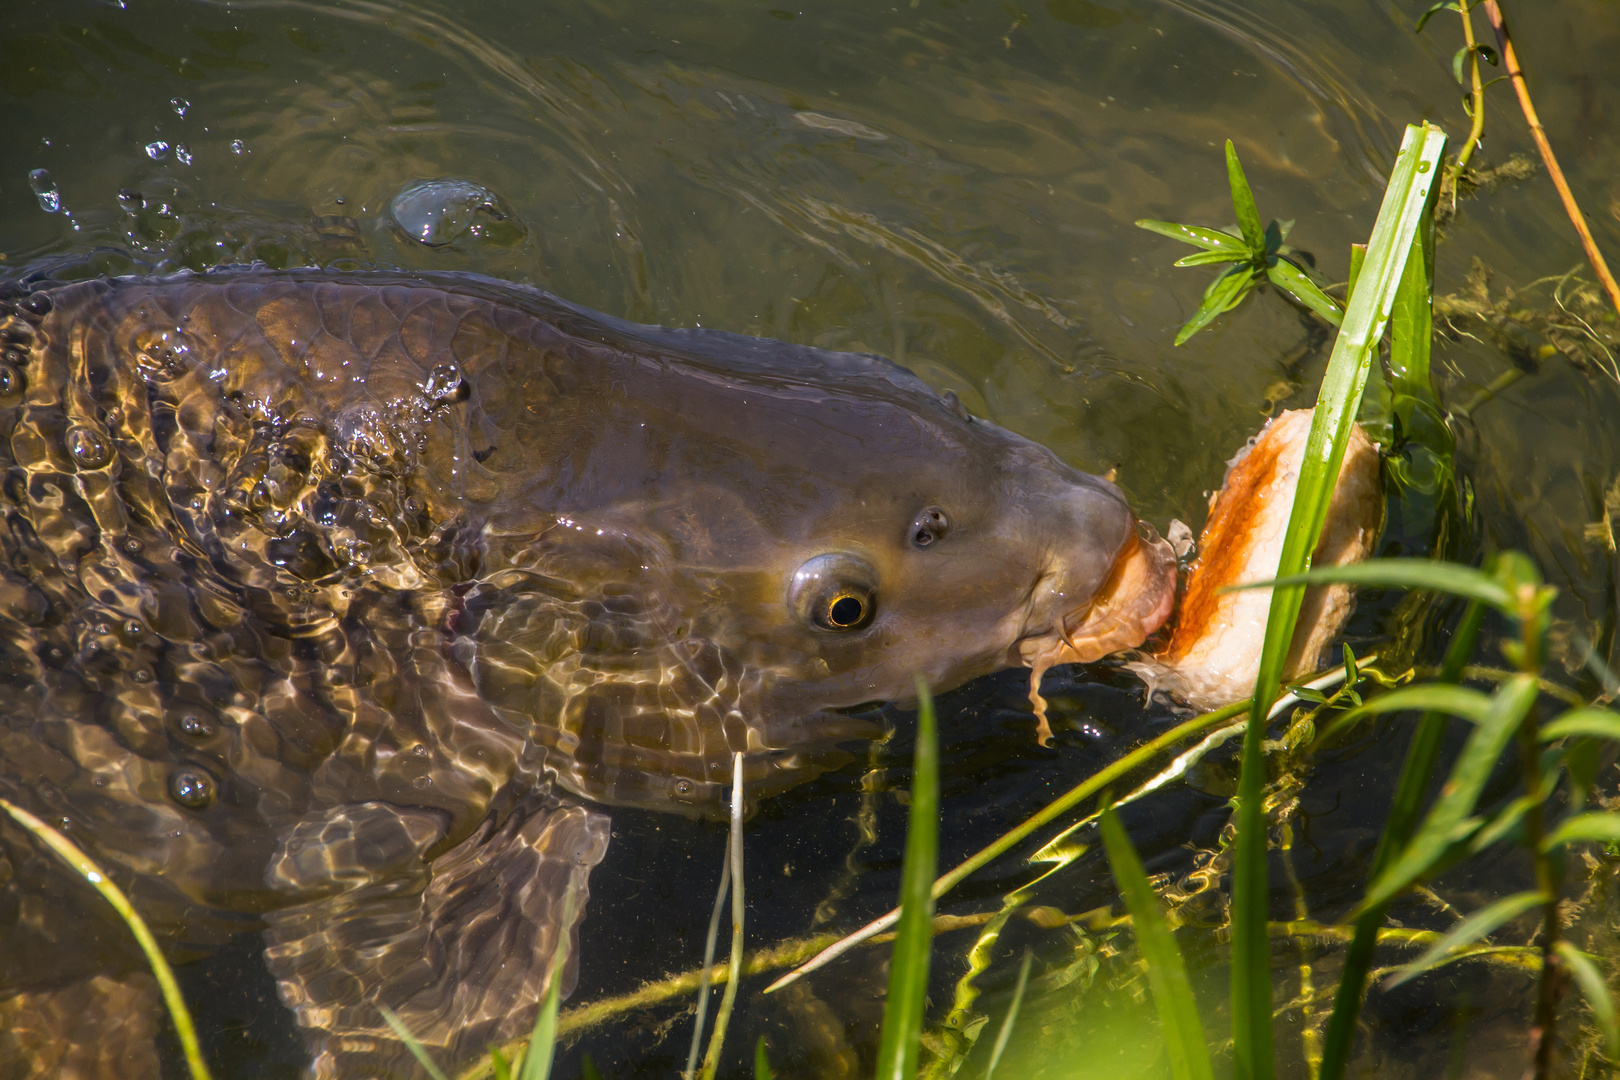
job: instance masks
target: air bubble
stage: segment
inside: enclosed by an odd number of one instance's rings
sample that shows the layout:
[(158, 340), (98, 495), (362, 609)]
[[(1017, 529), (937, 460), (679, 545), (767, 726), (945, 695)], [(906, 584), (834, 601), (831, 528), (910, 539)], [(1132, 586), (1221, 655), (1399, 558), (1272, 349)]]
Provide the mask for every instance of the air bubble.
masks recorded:
[(37, 199), (40, 206), (46, 213), (55, 213), (62, 210), (62, 203), (58, 186), (46, 169), (34, 169), (29, 174), (30, 186)]
[(244, 140), (240, 139), (234, 139), (230, 144), (230, 148), (233, 154), (240, 156), (248, 152)]
[(21, 372), (9, 364), (0, 364), (0, 399), (12, 398), (20, 395), (25, 387), (25, 381)]
[(68, 430), (64, 437), (66, 449), (78, 468), (89, 470), (99, 469), (107, 465), (112, 459), (112, 446), (106, 436), (94, 428), (82, 425), (76, 425)]
[(193, 163), (193, 156), (188, 147), (184, 144), (176, 144), (174, 147), (174, 153), (177, 161), (184, 165), (189, 166)]
[(170, 103), (175, 113), (183, 119), (187, 111), (190, 107), (190, 102), (182, 98), (171, 98)]
[(168, 154), (171, 148), (169, 143), (161, 140), (157, 140), (145, 145), (144, 151), (149, 158), (155, 161), (163, 160)]
[(444, 364), (433, 367), (423, 387), (424, 392), (429, 401), (440, 405), (466, 399), (468, 389), (459, 366), (452, 364)]
[(512, 243), (524, 234), (523, 227), (507, 211), (499, 196), (485, 188), (464, 180), (446, 179), (425, 181), (406, 187), (395, 196), (390, 205), (391, 217), (399, 229), (409, 238), (429, 247), (448, 245), (468, 234), (501, 243)]
[(171, 774), (169, 781), (169, 791), (174, 800), (189, 809), (201, 809), (213, 802), (216, 794), (216, 787), (212, 777), (201, 769), (182, 767)]
[(215, 734), (216, 726), (211, 719), (193, 714), (186, 714), (179, 720), (179, 727), (184, 734), (196, 738), (208, 738)]

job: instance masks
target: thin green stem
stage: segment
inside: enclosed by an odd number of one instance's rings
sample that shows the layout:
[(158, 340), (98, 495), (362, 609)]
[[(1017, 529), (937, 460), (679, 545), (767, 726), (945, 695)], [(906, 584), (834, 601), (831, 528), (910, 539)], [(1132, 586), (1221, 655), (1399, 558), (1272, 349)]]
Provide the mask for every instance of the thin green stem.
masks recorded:
[(737, 994), (743, 962), (744, 922), (743, 849), (743, 755), (737, 752), (734, 756), (734, 768), (729, 846), (731, 886), (732, 941), (727, 983), (700, 1074), (701, 1080), (714, 1080), (724, 1039)]
[(210, 1080), (210, 1074), (202, 1055), (192, 1019), (170, 968), (149, 928), (123, 892), (86, 853), (57, 830), (32, 814), (0, 798), (0, 807), (96, 889), (115, 910), (133, 934), (146, 957), (160, 988), (193, 1080)]
[(1452, 191), (1455, 198), (1457, 180), (1467, 165), (1483, 134), (1484, 122), (1484, 88), (1480, 66), (1480, 58), (1471, 20), (1472, 5), (1465, 0), (1459, 12), (1463, 27), (1465, 42), (1469, 50), (1469, 64), (1471, 75), (1471, 114), (1472, 124), (1468, 138), (1460, 148), (1451, 170)]

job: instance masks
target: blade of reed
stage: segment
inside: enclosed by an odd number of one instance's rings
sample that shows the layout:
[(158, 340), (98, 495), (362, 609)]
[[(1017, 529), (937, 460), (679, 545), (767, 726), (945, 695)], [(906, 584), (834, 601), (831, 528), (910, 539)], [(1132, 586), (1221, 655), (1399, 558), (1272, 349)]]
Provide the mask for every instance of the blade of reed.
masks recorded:
[[(1307, 569), (1321, 529), (1376, 348), (1428, 202), (1445, 141), (1444, 132), (1426, 125), (1408, 128), (1385, 194), (1356, 287), (1345, 313), (1321, 387), (1279, 564), (1279, 579)], [(1267, 925), (1269, 903), (1267, 838), (1263, 802), (1266, 783), (1263, 744), (1266, 714), (1277, 695), (1303, 595), (1302, 587), (1274, 587), (1244, 749), (1238, 792), (1238, 830), (1234, 853), (1231, 988), (1236, 1080), (1271, 1080), (1274, 1070), (1269, 944)]]
[(210, 1080), (210, 1074), (202, 1055), (191, 1016), (172, 972), (149, 928), (123, 892), (86, 853), (60, 832), (29, 812), (0, 798), (0, 808), (94, 887), (114, 909), (135, 937), (153, 971), (177, 1034), (192, 1080)]
[(727, 982), (700, 1074), (701, 1080), (712, 1080), (716, 1073), (727, 1027), (739, 987), (743, 957), (744, 931), (743, 832), (743, 755), (739, 752), (734, 754), (734, 767), (730, 822), (729, 846), (731, 887), (732, 940)]
[(570, 935), (577, 898), (576, 890), (570, 885), (564, 897), (561, 929), (548, 966), (547, 989), (520, 1066), (516, 1072), (520, 1080), (548, 1080), (554, 1059), (562, 981), (569, 949)]
[(1559, 940), (1554, 947), (1571, 972), (1604, 1036), (1607, 1054), (1611, 1061), (1620, 1056), (1620, 1017), (1603, 973), (1591, 957), (1577, 949), (1568, 940)]
[(1494, 932), (1505, 923), (1546, 902), (1546, 894), (1532, 889), (1503, 897), (1466, 917), (1414, 960), (1398, 969), (1383, 985), (1387, 988), (1394, 988), (1450, 959), (1453, 951), (1469, 946)]
[(937, 862), (939, 800), (938, 795), (938, 756), (934, 705), (926, 681), (918, 677), (918, 719), (911, 800), (901, 886), (901, 913), (893, 947), (880, 1046), (874, 1074), (877, 1080), (911, 1080), (917, 1071), (932, 944), (931, 923), (934, 904), (932, 888)]
[(1101, 814), (1100, 829), (1117, 886), (1130, 913), (1137, 944), (1145, 965), (1169, 1059), (1173, 1080), (1214, 1080), (1201, 1022), (1182, 956), (1146, 876), (1145, 869), (1116, 813), (1109, 807)]
[(1011, 1001), (998, 1033), (983, 1080), (992, 1080), (996, 1069), (1010, 1039), (1027, 986), (1033, 958), (1033, 952), (1026, 949)]
[(729, 839), (706, 938), (702, 982), (697, 1004), (695, 1022), (686, 1067), (682, 1074), (688, 1080), (695, 1077), (713, 982), (713, 966), (717, 943), (719, 926), (729, 888), (731, 872)]
[(426, 1049), (414, 1035), (401, 1017), (387, 1006), (379, 1006), (379, 1010), (385, 1021), (394, 1032), (405, 1044), (408, 1049), (432, 1080), (447, 1080), (446, 1076), (432, 1059)]

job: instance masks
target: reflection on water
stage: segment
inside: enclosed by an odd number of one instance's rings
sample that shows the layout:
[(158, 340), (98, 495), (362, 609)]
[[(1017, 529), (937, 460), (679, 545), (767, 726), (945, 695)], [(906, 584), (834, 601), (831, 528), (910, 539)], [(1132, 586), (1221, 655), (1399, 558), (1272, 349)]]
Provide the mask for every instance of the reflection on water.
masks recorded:
[[(929, 0), (801, 8), (728, 0), (666, 11), (610, 1), (572, 5), (257, 1), (222, 4), (18, 0), (0, 14), (1, 246), (7, 267), (90, 250), (101, 270), (198, 268), (232, 261), (471, 270), (541, 285), (583, 304), (644, 322), (711, 327), (893, 356), (979, 413), (1050, 445), (1074, 465), (1117, 475), (1147, 519), (1197, 518), (1226, 458), (1273, 406), (1301, 404), (1326, 360), (1292, 310), (1267, 294), (1180, 350), (1169, 345), (1205, 285), (1202, 271), (1170, 269), (1177, 245), (1132, 228), (1139, 216), (1223, 224), (1230, 219), (1218, 146), (1235, 140), (1265, 212), (1298, 220), (1291, 237), (1330, 278), (1344, 276), (1348, 244), (1365, 238), (1402, 123), (1428, 116), (1460, 135), (1465, 122), (1448, 68), (1456, 30), (1440, 17), (1417, 39), (1407, 5), (1054, 0), (1026, 5)], [(1458, 332), (1437, 348), (1444, 400), (1454, 406), (1515, 361), (1538, 370), (1458, 426), (1481, 544), (1528, 549), (1563, 591), (1557, 613), (1570, 631), (1609, 649), (1616, 606), (1615, 552), (1592, 532), (1620, 466), (1613, 383)], [(966, 854), (1167, 717), (1143, 713), (1130, 681), (1106, 670), (1052, 675), (1058, 749), (1034, 748), (1016, 676), (983, 681), (949, 698), (944, 861)], [(721, 840), (712, 827), (647, 813), (619, 813), (609, 856), (593, 878), (578, 1001), (692, 966), (700, 948)], [(1519, 32), (1540, 108), (1602, 247), (1620, 252), (1620, 156), (1614, 130), (1620, 17), (1611, 5), (1571, 0), (1541, 7)], [(750, 830), (750, 928), (760, 941), (805, 932), (861, 837), (862, 788), (904, 788), (908, 724), (871, 774), (852, 767), (765, 803)], [(1310, 910), (1331, 919), (1353, 898), (1401, 741), (1373, 737), (1322, 763), (1302, 792), (1294, 868)], [(1524, 986), (1509, 973), (1472, 971), (1438, 977), (1370, 1001), (1366, 1066), (1415, 1072), (1445, 1067), (1456, 1031), (1514, 1030)], [(834, 968), (788, 1005), (744, 995), (734, 1055), (765, 1033), (787, 1074), (823, 1074), (869, 1060), (881, 977), (876, 954)], [(1465, 201), (1440, 250), (1440, 291), (1458, 291), (1476, 257), (1508, 288), (1568, 271), (1580, 257), (1543, 177)], [(236, 1075), (286, 1075), (290, 1035), (252, 950), (234, 947), (184, 970)], [(1230, 778), (1218, 761), (1131, 820), (1151, 870), (1185, 876), (1225, 823)], [(653, 1009), (577, 1046), (616, 1077), (678, 1066), (689, 1022)], [(851, 926), (893, 897), (904, 808), (884, 793), (874, 808), (877, 836), (833, 923)], [(1084, 975), (1086, 942), (1014, 920), (984, 981), (991, 1001), (1006, 991), (1026, 943), (1055, 982)], [(1052, 883), (1041, 901), (1075, 913), (1110, 901), (1096, 862), (1082, 859)], [(1510, 97), (1493, 88), (1484, 154), (1493, 162), (1529, 147)], [(1458, 907), (1508, 887), (1521, 869), (1491, 863), (1444, 882)], [(1024, 872), (1012, 861), (966, 886), (944, 911), (979, 912)], [(946, 1001), (968, 942), (943, 938), (934, 1001)], [(1352, 630), (1371, 643), (1396, 601), (1368, 597)], [(1471, 1036), (1462, 1043), (1470, 1067), (1491, 1073), (1501, 1049)], [(1052, 1017), (1051, 1027), (1106, 1031), (1116, 1020)]]

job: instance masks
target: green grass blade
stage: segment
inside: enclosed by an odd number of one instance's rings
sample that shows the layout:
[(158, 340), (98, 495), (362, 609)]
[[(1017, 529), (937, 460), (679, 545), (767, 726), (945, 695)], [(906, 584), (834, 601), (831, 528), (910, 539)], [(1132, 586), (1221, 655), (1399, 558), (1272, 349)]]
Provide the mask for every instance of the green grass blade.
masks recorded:
[[(1321, 530), (1376, 347), (1428, 199), (1446, 139), (1442, 131), (1427, 126), (1409, 127), (1375, 224), (1359, 284), (1340, 327), (1319, 395), (1279, 563), (1279, 579), (1305, 571)], [(1250, 721), (1245, 737), (1238, 793), (1238, 826), (1232, 875), (1233, 889), (1231, 989), (1235, 1080), (1270, 1080), (1274, 1072), (1268, 922), (1267, 840), (1263, 804), (1266, 777), (1262, 747), (1268, 710), (1276, 697), (1303, 595), (1303, 589), (1278, 587), (1272, 593)]]
[[(1371, 877), (1378, 877), (1404, 848), (1415, 829), (1422, 801), (1436, 768), (1448, 725), (1445, 715), (1429, 711), (1417, 725), (1398, 779), (1390, 813), (1374, 857)], [(1361, 915), (1346, 953), (1333, 1007), (1325, 1034), (1318, 1080), (1341, 1080), (1349, 1057), (1365, 984), (1370, 969), (1386, 907), (1377, 904)], [(1438, 678), (1441, 683), (1455, 684), (1472, 654), (1486, 609), (1477, 602), (1468, 605), (1447, 649)]]
[(1179, 331), (1174, 344), (1179, 346), (1223, 313), (1237, 305), (1256, 285), (1253, 269), (1246, 265), (1236, 265), (1212, 281), (1206, 289), (1199, 307), (1192, 317)]
[(741, 981), (744, 946), (744, 924), (745, 904), (743, 871), (744, 755), (737, 751), (733, 756), (733, 777), (728, 848), (731, 883), (732, 936), (727, 984), (716, 1016), (715, 1023), (699, 1074), (700, 1080), (713, 1080), (718, 1070), (721, 1051)]
[(1386, 988), (1393, 988), (1445, 962), (1454, 950), (1468, 946), (1494, 932), (1501, 926), (1529, 910), (1545, 903), (1546, 894), (1533, 890), (1510, 895), (1499, 899), (1465, 918), (1413, 961), (1399, 968), (1385, 984)]
[(495, 1080), (512, 1080), (510, 1064), (498, 1046), (490, 1044), (488, 1050), (490, 1057), (490, 1066)]
[(699, 993), (693, 1031), (686, 1067), (681, 1076), (689, 1079), (695, 1077), (713, 982), (713, 968), (720, 922), (729, 890), (731, 861), (728, 845), (721, 876), (713, 906), (706, 939), (702, 983)]
[(1343, 310), (1336, 301), (1325, 293), (1301, 271), (1285, 259), (1278, 258), (1267, 268), (1266, 276), (1273, 285), (1286, 291), (1302, 304), (1336, 326), (1342, 324)]
[(1246, 258), (1251, 254), (1241, 238), (1217, 229), (1149, 219), (1140, 219), (1135, 222), (1136, 226), (1174, 239), (1210, 250), (1220, 250), (1229, 251)]
[(189, 1071), (194, 1080), (210, 1080), (210, 1074), (201, 1052), (192, 1018), (181, 994), (171, 968), (147, 925), (123, 892), (87, 854), (60, 832), (31, 813), (0, 798), (0, 808), (90, 884), (112, 906), (136, 939), (152, 970), (173, 1023)]
[(1554, 741), (1573, 736), (1588, 736), (1609, 740), (1620, 741), (1620, 715), (1610, 710), (1594, 707), (1585, 707), (1567, 711), (1539, 729), (1539, 738), (1543, 741)]
[(1244, 241), (1252, 253), (1260, 254), (1266, 250), (1265, 232), (1253, 196), (1232, 142), (1229, 138), (1225, 144), (1225, 152), (1229, 183), (1235, 215)]
[(1559, 956), (1568, 967), (1582, 993), (1605, 1039), (1607, 1054), (1611, 1061), (1620, 1059), (1620, 1022), (1615, 1003), (1603, 974), (1591, 957), (1577, 949), (1568, 940), (1560, 940), (1554, 946)]
[(1492, 697), (1477, 690), (1437, 682), (1402, 687), (1372, 699), (1346, 713), (1325, 729), (1321, 738), (1326, 739), (1366, 717), (1394, 712), (1420, 710), (1460, 717), (1478, 725), (1488, 713)]
[(571, 884), (564, 896), (562, 919), (558, 938), (548, 965), (547, 988), (518, 1072), (519, 1080), (548, 1080), (554, 1059), (562, 981), (568, 954), (577, 896)]
[(1021, 966), (1020, 971), (1008, 1009), (998, 1033), (984, 1076), (984, 1080), (993, 1080), (995, 1071), (1008, 1044), (1019, 1013), (1027, 986), (1033, 959), (1033, 953), (1026, 949)]
[(1173, 1080), (1213, 1080), (1213, 1073), (1201, 1023), (1183, 959), (1146, 876), (1144, 867), (1117, 815), (1111, 807), (1103, 811), (1099, 825), (1115, 880), (1130, 914), (1138, 948), (1143, 957), (1170, 1064)]
[(602, 1080), (600, 1072), (589, 1054), (582, 1055), (581, 1066), (581, 1070), (582, 1080)]
[(1482, 789), (1506, 746), (1535, 703), (1539, 693), (1534, 676), (1521, 674), (1504, 683), (1494, 696), (1490, 712), (1472, 731), (1437, 801), (1407, 847), (1374, 881), (1356, 914), (1387, 902), (1429, 871), (1439, 861), (1470, 820)]
[(1560, 823), (1546, 838), (1543, 845), (1544, 850), (1550, 850), (1565, 844), (1589, 841), (1612, 843), (1620, 841), (1620, 813), (1600, 812), (1588, 812), (1569, 817)]
[(1453, 563), (1426, 559), (1372, 559), (1359, 563), (1315, 569), (1305, 573), (1281, 573), (1274, 580), (1239, 584), (1228, 587), (1233, 590), (1267, 587), (1347, 583), (1359, 586), (1437, 591), (1482, 603), (1511, 616), (1516, 610), (1516, 601), (1511, 592), (1494, 576), (1482, 570)]
[(1391, 341), (1389, 364), (1396, 392), (1432, 402), (1434, 398), (1430, 370), (1430, 359), (1433, 333), (1432, 310), (1432, 292), (1434, 249), (1433, 215), (1425, 216), (1395, 297), (1395, 302), (1391, 312)]
[(754, 1080), (775, 1080), (775, 1075), (770, 1065), (764, 1036), (760, 1036), (756, 1043), (754, 1063)]
[(918, 677), (918, 717), (911, 801), (901, 887), (901, 912), (892, 951), (887, 995), (875, 1077), (879, 1080), (912, 1080), (917, 1069), (932, 946), (933, 882), (937, 861), (939, 803), (938, 790), (938, 755), (934, 704), (925, 681)]
[(447, 1080), (446, 1076), (429, 1055), (426, 1049), (413, 1034), (403, 1020), (391, 1009), (385, 1006), (379, 1006), (379, 1010), (388, 1025), (405, 1044), (410, 1052), (433, 1080)]

